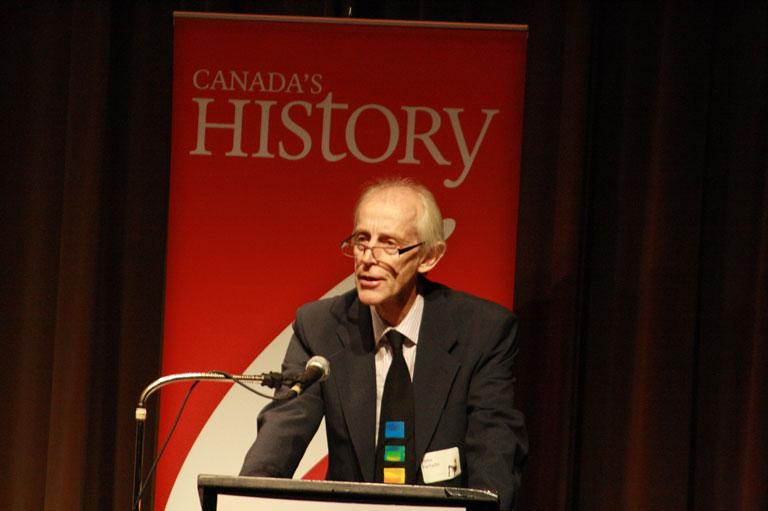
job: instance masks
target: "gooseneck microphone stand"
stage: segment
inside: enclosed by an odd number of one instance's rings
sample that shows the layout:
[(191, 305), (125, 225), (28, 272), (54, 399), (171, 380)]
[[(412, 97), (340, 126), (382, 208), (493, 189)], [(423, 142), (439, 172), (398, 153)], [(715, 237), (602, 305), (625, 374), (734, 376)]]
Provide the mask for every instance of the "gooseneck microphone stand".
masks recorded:
[(278, 387), (285, 383), (293, 383), (293, 379), (287, 378), (280, 373), (267, 373), (256, 375), (232, 375), (221, 372), (191, 372), (170, 375), (159, 378), (144, 389), (139, 398), (135, 413), (136, 423), (136, 444), (134, 470), (134, 497), (132, 509), (141, 509), (142, 476), (143, 466), (144, 431), (147, 415), (147, 411), (145, 405), (148, 398), (157, 390), (164, 386), (174, 383), (185, 381), (215, 381), (226, 383), (258, 382), (262, 385), (272, 388)]

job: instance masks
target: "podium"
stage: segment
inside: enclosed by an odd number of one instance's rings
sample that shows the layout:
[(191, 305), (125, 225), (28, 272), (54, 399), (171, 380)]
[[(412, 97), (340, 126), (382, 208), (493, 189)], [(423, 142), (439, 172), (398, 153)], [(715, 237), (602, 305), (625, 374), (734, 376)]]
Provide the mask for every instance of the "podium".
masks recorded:
[(343, 503), (364, 504), (388, 505), (392, 511), (397, 511), (398, 506), (417, 506), (442, 508), (448, 511), (462, 509), (469, 511), (498, 511), (499, 505), (498, 496), (491, 491), (446, 487), (324, 481), (312, 481), (272, 478), (206, 475), (198, 475), (198, 488), (203, 511), (217, 511), (219, 495), (225, 495), (260, 498), (311, 501), (322, 503)]

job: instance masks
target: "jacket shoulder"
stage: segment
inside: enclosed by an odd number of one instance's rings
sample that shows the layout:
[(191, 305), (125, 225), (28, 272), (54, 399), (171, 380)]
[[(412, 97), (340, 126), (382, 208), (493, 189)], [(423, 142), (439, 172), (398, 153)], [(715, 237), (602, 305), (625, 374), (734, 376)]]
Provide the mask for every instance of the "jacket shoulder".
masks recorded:
[(481, 318), (508, 318), (515, 319), (515, 315), (511, 310), (504, 306), (493, 301), (462, 291), (456, 290), (441, 284), (428, 281), (425, 287), (425, 300), (430, 301), (443, 302), (448, 309), (455, 311), (461, 315), (475, 315)]
[(357, 301), (357, 293), (355, 288), (340, 295), (322, 299), (304, 304), (297, 311), (297, 321), (306, 322), (314, 322), (319, 321), (326, 323), (333, 318), (337, 321), (341, 321), (348, 316), (354, 305)]

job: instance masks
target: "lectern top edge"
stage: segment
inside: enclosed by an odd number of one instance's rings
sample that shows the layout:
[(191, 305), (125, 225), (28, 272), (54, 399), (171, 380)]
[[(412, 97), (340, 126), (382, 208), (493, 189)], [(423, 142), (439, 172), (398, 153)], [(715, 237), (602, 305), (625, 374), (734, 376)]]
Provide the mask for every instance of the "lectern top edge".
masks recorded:
[(219, 494), (268, 498), (358, 503), (363, 504), (385, 504), (419, 506), (435, 506), (449, 508), (464, 508), (468, 511), (498, 511), (498, 496), (491, 491), (448, 487), (324, 481), (310, 481), (274, 478), (207, 475), (198, 475), (198, 487), (204, 511), (214, 511), (216, 498)]

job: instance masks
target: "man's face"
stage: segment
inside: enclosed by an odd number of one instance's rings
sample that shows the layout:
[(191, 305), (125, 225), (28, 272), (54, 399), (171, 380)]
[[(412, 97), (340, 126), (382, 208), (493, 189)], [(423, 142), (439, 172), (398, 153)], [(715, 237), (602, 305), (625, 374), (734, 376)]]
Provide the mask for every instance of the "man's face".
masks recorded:
[[(385, 321), (391, 325), (396, 325), (404, 318), (417, 296), (416, 284), (422, 257), (418, 248), (397, 256), (375, 258), (370, 250), (366, 250), (363, 256), (355, 259), (355, 276), (358, 295), (362, 303), (373, 306)], [(416, 228), (416, 222), (421, 211), (421, 203), (415, 192), (400, 188), (391, 188), (375, 192), (360, 205), (355, 229), (356, 239), (367, 246), (385, 246), (389, 245), (404, 248), (420, 242)]]

